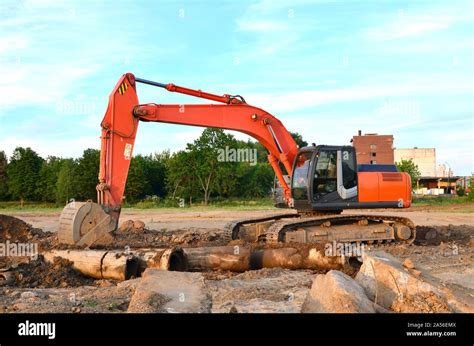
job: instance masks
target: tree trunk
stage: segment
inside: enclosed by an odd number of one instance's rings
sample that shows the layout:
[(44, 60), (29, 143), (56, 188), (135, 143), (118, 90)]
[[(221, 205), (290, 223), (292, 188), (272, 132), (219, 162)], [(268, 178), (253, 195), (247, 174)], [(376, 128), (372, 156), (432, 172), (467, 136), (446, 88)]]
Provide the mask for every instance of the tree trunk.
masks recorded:
[(138, 262), (136, 257), (132, 256), (128, 256), (122, 253), (99, 250), (51, 250), (43, 254), (46, 261), (53, 263), (55, 257), (63, 258), (73, 262), (72, 267), (83, 274), (83, 275), (99, 279), (103, 279), (126, 280), (132, 277), (136, 277), (138, 269)]
[(304, 248), (298, 249), (294, 248), (254, 249), (236, 245), (236, 246), (203, 247), (197, 248), (185, 248), (183, 249), (187, 262), (187, 267), (191, 271), (225, 270), (237, 272), (243, 272), (249, 270), (255, 270), (263, 268), (274, 268), (276, 267), (290, 269), (310, 269), (315, 270), (326, 269), (334, 269), (339, 270), (343, 268), (346, 262), (345, 258), (336, 256), (330, 257), (325, 256), (321, 251), (315, 248)]

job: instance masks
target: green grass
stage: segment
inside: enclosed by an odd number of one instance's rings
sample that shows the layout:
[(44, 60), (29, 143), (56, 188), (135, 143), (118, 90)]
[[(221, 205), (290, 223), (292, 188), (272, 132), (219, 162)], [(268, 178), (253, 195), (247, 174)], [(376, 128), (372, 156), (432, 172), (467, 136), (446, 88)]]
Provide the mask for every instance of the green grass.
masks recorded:
[(444, 206), (453, 205), (472, 204), (474, 203), (473, 199), (466, 196), (461, 197), (457, 196), (450, 197), (436, 196), (430, 197), (426, 196), (424, 197), (414, 197), (412, 203), (416, 206)]
[(124, 204), (123, 208), (136, 209), (167, 209), (174, 210), (178, 209), (193, 210), (197, 210), (230, 209), (246, 210), (271, 209), (275, 208), (271, 198), (252, 199), (238, 199), (233, 198), (229, 199), (224, 199), (216, 200), (218, 199), (211, 200), (207, 206), (204, 206), (201, 201), (195, 201), (191, 207), (186, 200), (184, 207), (179, 207), (178, 201), (168, 200), (153, 201), (149, 200), (131, 204)]
[(19, 201), (0, 201), (0, 213), (5, 212), (28, 212), (32, 211), (39, 212), (56, 212), (62, 210), (62, 206), (58, 206), (54, 203), (42, 202), (24, 202), (22, 207)]
[(94, 308), (98, 306), (98, 302), (94, 300), (90, 299), (88, 299), (84, 300), (84, 303), (83, 303), (85, 307)]
[[(158, 201), (148, 200), (135, 203), (125, 203), (122, 209), (133, 210), (145, 210), (150, 209), (171, 210), (186, 210), (201, 211), (221, 209), (250, 210), (268, 210), (274, 208), (273, 202), (271, 198), (252, 199), (238, 199), (232, 198), (227, 200), (223, 199), (218, 200), (216, 199), (210, 201), (208, 206), (204, 206), (200, 201), (195, 202), (191, 207), (187, 202), (183, 208), (179, 207), (178, 202), (166, 199)], [(41, 202), (24, 202), (23, 207), (21, 206), (19, 201), (0, 201), (0, 213), (31, 212), (60, 212), (64, 206), (59, 206), (53, 203)]]
[[(271, 198), (245, 199), (232, 198), (228, 199), (212, 199), (207, 206), (202, 205), (201, 201), (197, 201), (190, 207), (187, 200), (184, 208), (180, 208), (177, 201), (166, 199), (155, 201), (150, 200), (140, 201), (136, 203), (124, 203), (123, 208), (129, 210), (141, 210), (156, 209), (172, 211), (183, 210), (200, 211), (224, 209), (237, 210), (269, 210), (274, 209), (273, 201)], [(64, 208), (53, 203), (41, 202), (27, 202), (21, 207), (19, 201), (0, 201), (0, 213), (31, 212), (59, 212)], [(440, 207), (454, 205), (462, 206), (463, 205), (470, 205), (474, 204), (473, 199), (466, 196), (461, 197), (457, 196), (450, 197), (428, 196), (423, 197), (413, 197), (413, 206), (419, 206)], [(464, 208), (456, 208), (457, 212), (473, 213), (472, 209)]]

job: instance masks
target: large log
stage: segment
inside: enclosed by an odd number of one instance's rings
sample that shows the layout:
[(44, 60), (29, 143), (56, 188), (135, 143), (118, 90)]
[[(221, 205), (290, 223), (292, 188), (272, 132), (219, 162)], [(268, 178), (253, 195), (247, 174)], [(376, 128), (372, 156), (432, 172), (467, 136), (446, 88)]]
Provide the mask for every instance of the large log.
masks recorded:
[(147, 268), (153, 268), (161, 270), (180, 271), (186, 271), (187, 267), (185, 257), (182, 249), (178, 248), (173, 248), (169, 249), (135, 249), (127, 252), (115, 250), (51, 250), (43, 254), (47, 261), (53, 262), (54, 257), (61, 257), (73, 262), (73, 268), (80, 272), (84, 275), (99, 279), (103, 279), (126, 280), (132, 277), (138, 277)]
[(137, 276), (138, 270), (138, 262), (136, 257), (131, 255), (127, 255), (122, 252), (118, 252), (99, 250), (52, 250), (43, 253), (45, 260), (52, 263), (55, 257), (60, 257), (68, 260), (72, 262), (72, 267), (86, 276), (99, 279), (103, 279), (126, 280)]
[(305, 249), (290, 248), (260, 249), (252, 250), (248, 248), (240, 246), (221, 246), (219, 247), (183, 248), (189, 271), (225, 270), (239, 272), (264, 268), (272, 268), (277, 267), (291, 269), (340, 269), (346, 264), (346, 258), (337, 256), (327, 257), (321, 251), (315, 248)]
[(172, 271), (187, 271), (187, 264), (183, 250), (178, 247), (177, 248), (149, 249), (135, 249), (129, 253), (133, 255), (139, 260), (138, 271), (140, 274), (147, 268), (152, 268), (161, 270)]
[(223, 270), (230, 271), (242, 272), (250, 269), (250, 249), (240, 246), (220, 246), (218, 247), (211, 247), (189, 248), (183, 249), (186, 259), (187, 265), (189, 270), (194, 271)]

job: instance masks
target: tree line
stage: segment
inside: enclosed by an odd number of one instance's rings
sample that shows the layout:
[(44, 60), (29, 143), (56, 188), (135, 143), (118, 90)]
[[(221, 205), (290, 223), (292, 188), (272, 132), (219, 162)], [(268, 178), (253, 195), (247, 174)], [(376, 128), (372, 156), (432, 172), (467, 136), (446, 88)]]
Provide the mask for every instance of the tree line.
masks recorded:
[[(132, 157), (123, 202), (131, 204), (144, 200), (167, 201), (171, 204), (185, 201), (186, 204), (202, 203), (206, 206), (211, 199), (235, 197), (240, 198), (259, 198), (269, 196), (274, 183), (274, 173), (267, 160), (267, 151), (261, 144), (251, 141), (241, 141), (220, 129), (208, 128), (193, 143), (188, 143), (185, 149), (177, 152), (163, 151), (148, 155), (136, 155)], [(0, 151), (0, 200), (50, 202), (63, 205), (71, 199), (80, 200), (96, 199), (96, 187), (99, 168), (100, 151), (95, 149), (86, 149), (80, 158), (62, 158), (54, 156), (42, 157), (31, 148), (17, 147), (9, 159), (4, 151)], [(293, 137), (299, 146), (308, 145), (298, 133), (292, 133)], [(239, 158), (236, 154), (246, 154)]]

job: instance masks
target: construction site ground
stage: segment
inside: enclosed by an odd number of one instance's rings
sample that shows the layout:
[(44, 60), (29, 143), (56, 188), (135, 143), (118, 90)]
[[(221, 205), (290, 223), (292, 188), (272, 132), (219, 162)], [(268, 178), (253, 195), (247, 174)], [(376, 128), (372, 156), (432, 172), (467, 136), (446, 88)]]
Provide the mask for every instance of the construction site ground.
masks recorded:
[[(100, 280), (85, 277), (73, 270), (67, 261), (44, 262), (40, 259), (26, 263), (12, 263), (16, 269), (14, 283), (0, 285), (0, 312), (68, 312), (73, 313), (96, 312), (118, 313), (130, 311), (132, 297), (143, 278), (136, 278), (124, 281)], [(413, 262), (415, 267), (441, 280), (442, 285), (460, 288), (468, 301), (474, 299), (474, 205), (435, 207), (415, 207), (406, 211), (388, 210), (369, 210), (351, 211), (347, 213), (382, 214), (408, 217), (415, 223), (421, 235), (433, 229), (435, 235), (427, 239), (419, 239), (410, 245), (393, 245), (382, 247), (384, 251), (403, 261), (408, 258)], [(277, 268), (265, 268), (239, 273), (223, 271), (199, 273), (200, 277), (196, 277), (202, 290), (201, 302), (205, 312), (300, 312), (310, 289), (315, 276), (325, 272), (309, 270), (292, 270)], [(193, 246), (222, 245), (226, 243), (222, 237), (222, 229), (227, 222), (245, 217), (253, 217), (278, 213), (282, 210), (188, 209), (123, 209), (120, 220), (142, 220), (146, 225), (145, 233), (127, 234), (117, 238), (116, 247), (148, 247), (168, 245)], [(2, 214), (13, 216), (32, 226), (27, 228), (19, 224), (7, 225), (9, 229), (0, 231), (2, 238), (0, 242), (38, 241), (40, 250), (57, 247), (55, 235), (60, 213), (55, 211), (10, 211)], [(150, 311), (150, 303), (143, 312), (174, 312), (164, 308), (169, 298), (165, 295), (156, 295)], [(0, 268), (12, 265), (10, 259), (3, 258)], [(134, 304), (134, 312), (140, 312), (140, 304)], [(353, 278), (356, 272), (346, 271)], [(420, 312), (433, 312), (424, 310), (420, 306)]]

